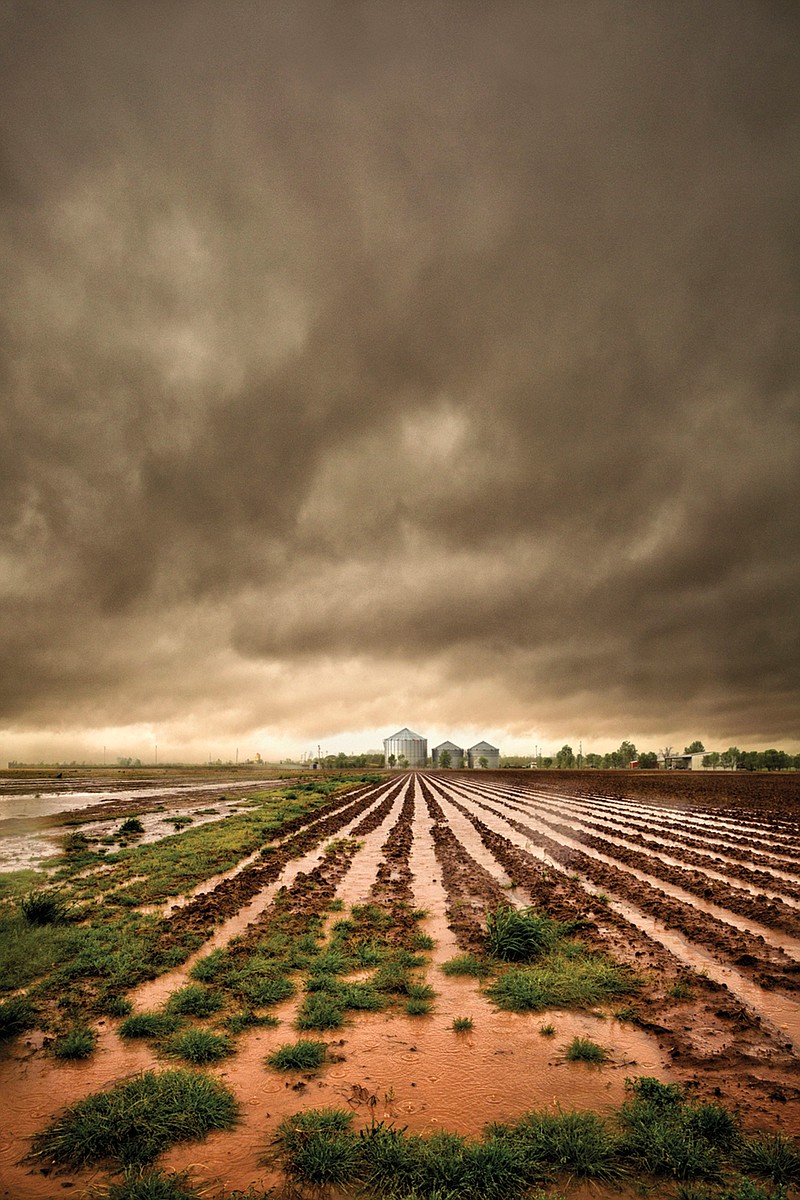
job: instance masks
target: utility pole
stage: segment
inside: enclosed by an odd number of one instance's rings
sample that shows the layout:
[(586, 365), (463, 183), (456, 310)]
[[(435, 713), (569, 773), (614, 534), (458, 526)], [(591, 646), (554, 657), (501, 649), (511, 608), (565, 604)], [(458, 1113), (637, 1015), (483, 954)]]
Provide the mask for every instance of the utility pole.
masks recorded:
[(158, 748), (156, 743), (154, 750), (154, 762), (156, 766), (158, 762)]

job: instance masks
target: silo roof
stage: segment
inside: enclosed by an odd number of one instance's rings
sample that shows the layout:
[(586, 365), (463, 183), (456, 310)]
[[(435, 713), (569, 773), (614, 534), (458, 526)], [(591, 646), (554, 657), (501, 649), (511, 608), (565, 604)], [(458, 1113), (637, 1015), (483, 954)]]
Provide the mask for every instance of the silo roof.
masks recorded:
[(446, 741), (434, 748), (436, 751), (445, 750), (454, 750), (463, 755), (463, 748), (450, 741)]
[(387, 741), (399, 739), (405, 739), (426, 740), (419, 734), (414, 732), (407, 728), (405, 728), (385, 739)]
[(487, 750), (499, 753), (499, 749), (484, 740), (470, 747), (470, 751)]

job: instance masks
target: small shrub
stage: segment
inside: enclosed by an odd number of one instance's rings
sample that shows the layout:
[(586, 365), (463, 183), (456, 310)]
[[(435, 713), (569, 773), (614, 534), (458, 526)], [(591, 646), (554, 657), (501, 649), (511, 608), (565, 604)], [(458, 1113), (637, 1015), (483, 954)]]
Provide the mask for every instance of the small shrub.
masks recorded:
[(232, 1054), (235, 1049), (229, 1037), (200, 1029), (192, 1029), (178, 1035), (170, 1041), (168, 1048), (170, 1053), (194, 1065), (203, 1065), (220, 1060)]
[(607, 1061), (609, 1056), (605, 1048), (588, 1038), (576, 1036), (565, 1050), (565, 1060), (572, 1062), (580, 1061), (594, 1064), (601, 1064)]
[(432, 1004), (430, 1000), (419, 998), (410, 998), (406, 1001), (405, 1010), (408, 1015), (415, 1016), (429, 1014), (432, 1008)]
[(58, 1059), (83, 1059), (89, 1057), (94, 1051), (97, 1041), (97, 1031), (84, 1026), (77, 1026), (56, 1039), (52, 1046), (52, 1052)]
[(455, 1017), (452, 1022), (452, 1027), (455, 1032), (466, 1032), (473, 1029), (473, 1019), (470, 1017)]
[(220, 1009), (224, 1003), (223, 996), (217, 992), (212, 992), (198, 984), (189, 984), (175, 992), (169, 999), (166, 1007), (169, 1012), (203, 1018), (212, 1015)]
[(140, 1166), (151, 1162), (174, 1143), (202, 1138), (208, 1131), (229, 1128), (237, 1119), (238, 1109), (232, 1093), (225, 1086), (209, 1076), (184, 1070), (157, 1073), (150, 1071), (116, 1085), (109, 1090), (91, 1094), (68, 1108), (33, 1139), (33, 1155), (76, 1170), (93, 1163), (116, 1160), (127, 1166)]
[(283, 1045), (267, 1058), (267, 1063), (275, 1069), (283, 1071), (309, 1071), (317, 1069), (324, 1062), (327, 1052), (327, 1046), (324, 1042), (307, 1039), (301, 1039), (294, 1043)]
[(546, 1023), (541, 1026), (539, 1030), (540, 1035), (547, 1038), (554, 1036), (556, 1031), (553, 1023)]
[(13, 997), (0, 1004), (0, 1039), (10, 1038), (35, 1027), (38, 1017), (37, 1011), (33, 1004), (25, 997)]
[(144, 825), (138, 817), (129, 817), (120, 826), (118, 832), (119, 836), (125, 837), (143, 834), (145, 831)]

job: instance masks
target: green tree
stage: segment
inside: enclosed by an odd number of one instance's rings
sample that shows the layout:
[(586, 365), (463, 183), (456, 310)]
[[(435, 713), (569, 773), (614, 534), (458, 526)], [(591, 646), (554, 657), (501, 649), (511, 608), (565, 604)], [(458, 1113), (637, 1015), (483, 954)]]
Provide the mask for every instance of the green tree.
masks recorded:
[(478, 761), (481, 768), (484, 769), (488, 768), (488, 758), (484, 756), (481, 756)]
[(684, 749), (684, 754), (705, 753), (705, 748), (701, 740), (696, 740)]
[(447, 750), (442, 750), (438, 756), (438, 766), (442, 769), (447, 769), (451, 767), (452, 760), (450, 752)]
[(617, 751), (615, 752), (616, 764), (621, 767), (628, 767), (633, 760), (637, 757), (636, 747), (631, 741), (624, 740)]
[(575, 766), (575, 756), (571, 747), (567, 743), (557, 752), (555, 764), (558, 769), (571, 768)]
[(657, 768), (658, 760), (656, 752), (652, 751), (640, 753), (638, 759), (640, 769), (653, 769)]
[(721, 764), (728, 769), (732, 769), (737, 766), (742, 752), (736, 746), (731, 746), (721, 754)]
[(704, 755), (702, 762), (703, 767), (713, 769), (717, 768), (720, 764), (721, 754), (715, 751)]
[(396, 765), (396, 757), (393, 753), (388, 756), (388, 764), (391, 769)]

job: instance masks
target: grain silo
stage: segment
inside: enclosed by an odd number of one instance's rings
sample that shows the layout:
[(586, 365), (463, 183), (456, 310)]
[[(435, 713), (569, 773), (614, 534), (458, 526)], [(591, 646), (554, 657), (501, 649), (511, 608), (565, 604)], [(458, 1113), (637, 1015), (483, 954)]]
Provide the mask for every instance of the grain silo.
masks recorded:
[(445, 741), (432, 750), (432, 758), (433, 766), (436, 767), (440, 765), (440, 757), (444, 751), (449, 755), (449, 766), (456, 769), (461, 768), (464, 762), (464, 749), (458, 746), (451, 741)]
[(467, 753), (468, 759), (468, 766), (471, 768), (477, 768), (482, 766), (481, 759), (485, 759), (487, 769), (495, 769), (499, 768), (499, 761), (500, 753), (499, 749), (485, 741), (481, 741), (468, 749)]
[(389, 761), (392, 755), (396, 764), (416, 768), (424, 768), (427, 763), (427, 739), (407, 728), (404, 728), (384, 740), (384, 752), (387, 765), (391, 765)]

